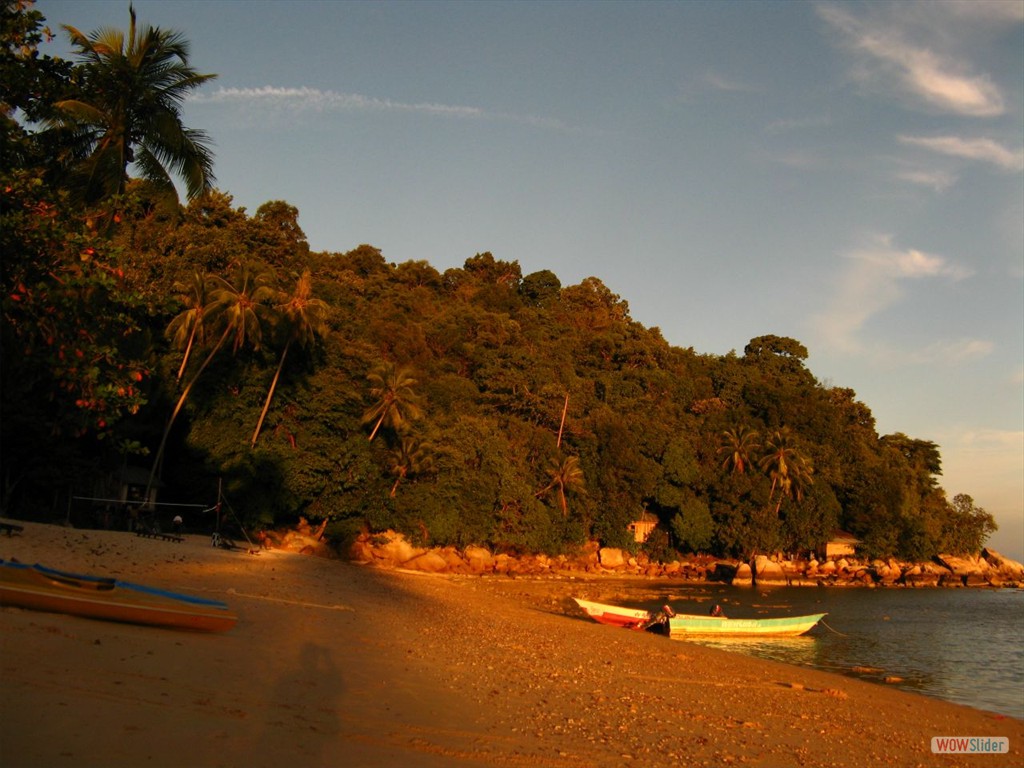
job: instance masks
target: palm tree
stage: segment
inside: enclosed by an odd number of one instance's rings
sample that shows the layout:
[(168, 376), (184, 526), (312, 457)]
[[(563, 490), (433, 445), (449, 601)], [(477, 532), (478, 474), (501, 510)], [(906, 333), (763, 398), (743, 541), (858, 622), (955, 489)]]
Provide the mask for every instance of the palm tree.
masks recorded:
[(181, 123), (181, 109), (187, 95), (217, 75), (201, 74), (188, 64), (189, 44), (179, 33), (148, 26), (137, 30), (135, 10), (130, 6), (130, 24), (127, 37), (119, 29), (103, 28), (87, 36), (74, 27), (64, 25), (81, 63), (80, 97), (60, 101), (55, 105), (61, 114), (56, 124), (72, 129), (73, 149), (80, 163), (84, 197), (90, 201), (124, 193), (129, 165), (135, 164), (144, 177), (172, 191), (171, 171), (182, 179), (190, 199), (212, 189), (214, 179), (212, 171), (213, 161), (206, 132), (187, 128)]
[(804, 487), (812, 483), (813, 468), (809, 459), (802, 454), (792, 443), (792, 435), (786, 427), (771, 433), (766, 442), (766, 454), (761, 458), (759, 465), (762, 470), (768, 473), (772, 480), (772, 484), (769, 496), (769, 505), (774, 497), (775, 491), (779, 489), (779, 496), (775, 511), (778, 515), (783, 498), (796, 496), (798, 500), (802, 499)]
[(303, 348), (314, 342), (317, 337), (325, 335), (327, 331), (327, 316), (329, 309), (328, 303), (312, 297), (312, 283), (310, 270), (306, 269), (300, 276), (294, 294), (278, 307), (278, 318), (283, 327), (286, 338), (285, 344), (262, 411), (251, 440), (251, 447), (255, 446), (268, 411), (288, 352), (293, 341)]
[(209, 276), (210, 301), (204, 309), (204, 316), (222, 330), (220, 335), (199, 368), (182, 391), (164, 430), (152, 467), (144, 499), (148, 497), (163, 456), (169, 434), (174, 423), (183, 408), (189, 394), (199, 378), (228, 340), (233, 337), (232, 348), (234, 354), (246, 343), (258, 349), (261, 339), (260, 310), (275, 294), (270, 284), (271, 276), (268, 272), (254, 273), (247, 264), (238, 268), (235, 278), (230, 282), (216, 275)]
[(552, 481), (535, 495), (539, 497), (557, 487), (560, 505), (563, 515), (567, 517), (568, 507), (566, 494), (567, 490), (585, 494), (584, 472), (580, 466), (578, 456), (569, 456), (560, 463), (555, 462), (547, 472)]
[(717, 453), (729, 452), (721, 466), (730, 467), (734, 473), (744, 474), (753, 463), (752, 457), (759, 448), (759, 434), (745, 426), (741, 425), (729, 430), (725, 430), (722, 434), (722, 441)]
[(433, 464), (429, 446), (420, 443), (411, 437), (405, 436), (395, 448), (390, 452), (391, 471), (396, 477), (389, 496), (393, 498), (396, 496), (399, 483), (408, 476), (429, 470)]
[(409, 369), (397, 367), (394, 363), (386, 363), (370, 373), (367, 378), (371, 384), (370, 393), (377, 401), (364, 412), (362, 420), (364, 424), (375, 422), (369, 440), (373, 440), (382, 424), (398, 430), (408, 421), (418, 418), (421, 414), (417, 395), (413, 388), (418, 383)]
[(198, 272), (194, 272), (190, 292), (186, 298), (186, 308), (170, 322), (166, 330), (167, 337), (171, 339), (173, 346), (179, 349), (184, 348), (184, 355), (175, 380), (180, 382), (188, 364), (195, 342), (202, 344), (205, 340), (204, 314), (209, 300), (207, 279)]

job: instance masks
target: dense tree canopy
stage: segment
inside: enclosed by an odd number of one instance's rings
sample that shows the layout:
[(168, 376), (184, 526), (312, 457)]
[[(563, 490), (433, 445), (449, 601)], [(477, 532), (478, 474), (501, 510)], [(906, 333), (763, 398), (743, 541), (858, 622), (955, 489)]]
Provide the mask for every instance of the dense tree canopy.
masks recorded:
[[(651, 552), (696, 551), (728, 555), (817, 549), (839, 527), (861, 537), (867, 554), (929, 557), (940, 551), (974, 552), (994, 529), (992, 518), (963, 493), (950, 501), (938, 483), (942, 465), (938, 445), (899, 434), (880, 436), (870, 410), (851, 389), (820, 384), (806, 367), (809, 351), (796, 339), (767, 335), (750, 340), (742, 354), (704, 355), (668, 344), (659, 331), (632, 321), (627, 304), (596, 276), (567, 287), (548, 269), (523, 276), (519, 265), (483, 252), (442, 273), (425, 262), (390, 263), (370, 244), (342, 253), (311, 252), (293, 206), (272, 200), (250, 215), (225, 193), (207, 189), (209, 169), (188, 178), (194, 197), (183, 207), (146, 182), (132, 179), (86, 198), (73, 195), (73, 178), (54, 172), (48, 150), (62, 135), (31, 128), (69, 99), (92, 104), (98, 74), (88, 69), (110, 63), (100, 37), (75, 34), (97, 54), (70, 69), (35, 54), (43, 19), (22, 4), (3, 4), (5, 114), (0, 245), (3, 250), (2, 409), (3, 513), (27, 516), (77, 515), (89, 522), (89, 509), (69, 504), (130, 464), (151, 469), (166, 501), (213, 503), (220, 487), (246, 525), (284, 524), (303, 516), (328, 523), (334, 533), (395, 528), (431, 544), (485, 544), (508, 551), (562, 551), (592, 538), (614, 546), (634, 547), (627, 525), (646, 511), (660, 522)], [(134, 16), (123, 54), (151, 35), (169, 51), (186, 50), (171, 32), (134, 32)], [(198, 86), (203, 79), (188, 68), (178, 86)], [(76, 134), (63, 133), (73, 153)]]

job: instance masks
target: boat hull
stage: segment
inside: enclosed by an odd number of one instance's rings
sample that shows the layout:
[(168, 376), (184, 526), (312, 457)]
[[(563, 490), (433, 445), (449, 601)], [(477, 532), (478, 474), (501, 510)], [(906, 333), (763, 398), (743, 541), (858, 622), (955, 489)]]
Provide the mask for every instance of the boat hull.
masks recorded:
[(663, 615), (654, 616), (650, 611), (622, 607), (574, 598), (573, 599), (588, 616), (599, 623), (640, 630), (667, 623), (669, 636), (676, 638), (700, 636), (741, 637), (745, 636), (758, 637), (769, 636), (782, 637), (802, 635), (814, 627), (826, 614), (791, 617), (744, 619), (687, 614)]
[(230, 630), (237, 622), (237, 616), (222, 602), (175, 593), (112, 579), (67, 573), (42, 566), (0, 561), (0, 605), (13, 606), (35, 610), (64, 613), (90, 618), (163, 627), (212, 632)]
[(651, 621), (651, 613), (645, 610), (626, 608), (584, 600), (577, 598), (572, 598), (591, 619), (603, 624), (634, 629), (644, 629)]
[(748, 619), (741, 619), (695, 615), (676, 615), (668, 620), (670, 636), (674, 638), (697, 636), (723, 636), (734, 637), (743, 636), (760, 637), (767, 636), (782, 637), (802, 635), (814, 627), (826, 614), (815, 614), (806, 616)]

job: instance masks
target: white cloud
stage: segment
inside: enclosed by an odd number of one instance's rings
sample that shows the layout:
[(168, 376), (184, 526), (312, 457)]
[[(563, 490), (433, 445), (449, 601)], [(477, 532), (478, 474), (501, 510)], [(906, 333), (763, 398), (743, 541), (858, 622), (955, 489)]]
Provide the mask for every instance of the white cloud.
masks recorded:
[(563, 130), (567, 127), (559, 120), (547, 118), (492, 112), (476, 107), (425, 102), (409, 103), (354, 94), (304, 87), (286, 87), (264, 86), (257, 88), (219, 88), (209, 93), (191, 95), (190, 100), (197, 103), (234, 105), (286, 109), (292, 112), (305, 110), (319, 112), (349, 111), (354, 112), (404, 112), (462, 119), (500, 120), (521, 123), (538, 127)]
[(911, 353), (906, 357), (912, 362), (918, 364), (926, 364), (939, 363), (945, 365), (954, 365), (987, 357), (993, 352), (994, 344), (990, 341), (986, 340), (965, 338), (949, 341), (938, 341), (924, 348)]
[(955, 16), (969, 18), (973, 20), (992, 22), (999, 24), (1017, 22), (1024, 22), (1024, 4), (1016, 0), (947, 0), (939, 5), (930, 0), (925, 4), (929, 11), (940, 10), (947, 10)]
[(731, 78), (709, 68), (706, 72), (688, 74), (679, 83), (676, 91), (671, 98), (671, 103), (691, 103), (702, 96), (709, 93), (723, 93), (732, 94), (753, 93), (758, 90), (756, 86)]
[(944, 171), (932, 170), (917, 170), (907, 169), (897, 173), (897, 178), (901, 180), (913, 184), (928, 187), (937, 192), (943, 192), (954, 184), (956, 180), (955, 176)]
[(955, 362), (982, 357), (990, 353), (992, 348), (989, 342), (970, 339), (936, 342), (925, 348), (909, 353), (898, 353), (877, 342), (868, 343), (861, 339), (863, 330), (870, 320), (895, 306), (904, 295), (904, 284), (909, 281), (927, 279), (963, 280), (970, 276), (971, 271), (940, 256), (913, 249), (902, 250), (893, 246), (891, 236), (879, 236), (868, 246), (849, 253), (835, 293), (828, 303), (828, 310), (815, 318), (816, 327), (826, 344), (840, 352), (861, 355), (870, 355), (880, 360), (897, 357), (919, 363), (940, 361)]
[(258, 88), (219, 88), (207, 94), (195, 94), (190, 100), (200, 103), (256, 105), (264, 106), (275, 105), (291, 109), (373, 111), (407, 111), (461, 117), (483, 117), (483, 111), (478, 108), (427, 103), (410, 104), (360, 95), (334, 92), (305, 87), (281, 87), (265, 86)]
[(713, 90), (729, 92), (752, 92), (756, 90), (753, 86), (740, 81), (731, 79), (712, 70), (708, 70), (703, 77), (703, 83), (708, 87)]
[(861, 80), (883, 88), (896, 82), (902, 91), (940, 110), (967, 116), (989, 117), (1003, 114), (1005, 110), (1002, 93), (987, 75), (972, 73), (969, 63), (951, 53), (908, 40), (913, 31), (905, 19), (893, 13), (877, 13), (863, 19), (855, 17), (845, 6), (821, 5), (818, 9), (819, 15), (838, 32), (847, 48), (854, 55), (856, 66), (855, 75)]
[(923, 137), (899, 136), (899, 142), (919, 147), (941, 154), (988, 163), (1007, 171), (1024, 171), (1024, 150), (1014, 151), (990, 139), (966, 139), (954, 136)]

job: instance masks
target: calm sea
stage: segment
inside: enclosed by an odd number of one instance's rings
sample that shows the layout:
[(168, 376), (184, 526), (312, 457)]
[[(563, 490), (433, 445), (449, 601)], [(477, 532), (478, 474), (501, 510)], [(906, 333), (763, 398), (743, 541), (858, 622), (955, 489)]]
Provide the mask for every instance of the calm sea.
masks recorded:
[[(742, 618), (827, 612), (824, 622), (803, 637), (772, 640), (707, 640), (708, 645), (788, 663), (803, 665), (863, 678), (1024, 720), (1024, 590), (959, 589), (763, 588), (737, 588), (714, 585), (692, 586), (622, 583), (620, 597), (631, 605), (655, 609), (668, 602), (678, 613), (705, 613), (718, 602), (730, 617)], [(900, 682), (885, 683), (885, 678), (900, 678)]]

